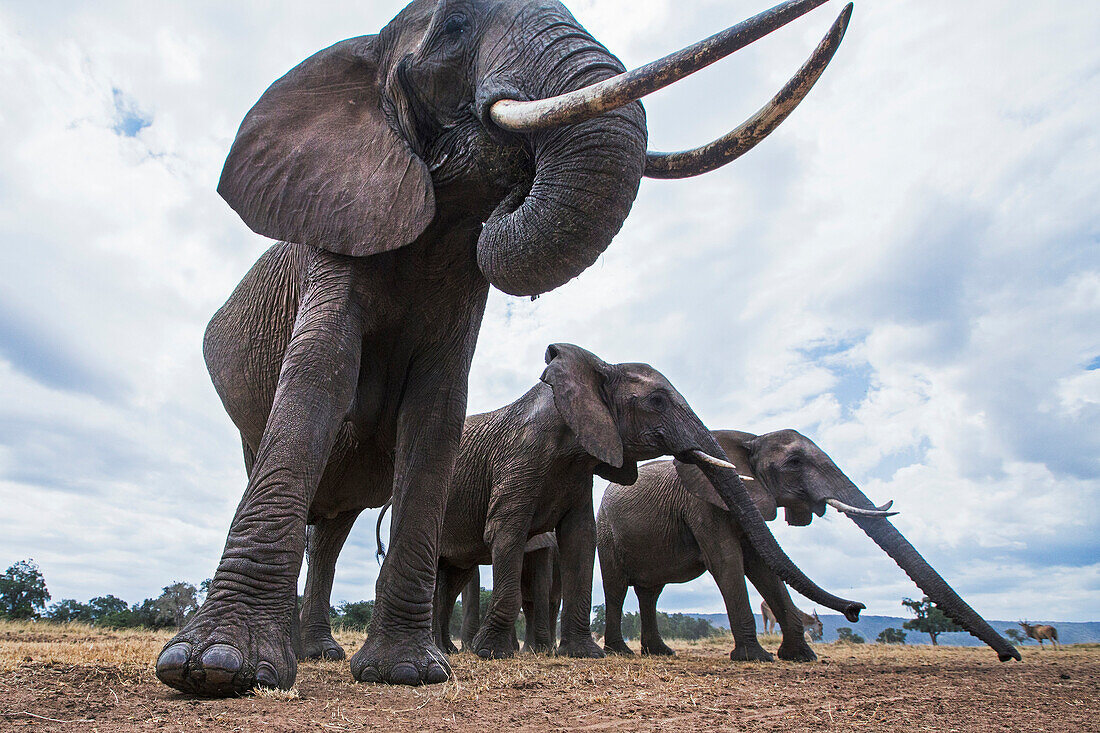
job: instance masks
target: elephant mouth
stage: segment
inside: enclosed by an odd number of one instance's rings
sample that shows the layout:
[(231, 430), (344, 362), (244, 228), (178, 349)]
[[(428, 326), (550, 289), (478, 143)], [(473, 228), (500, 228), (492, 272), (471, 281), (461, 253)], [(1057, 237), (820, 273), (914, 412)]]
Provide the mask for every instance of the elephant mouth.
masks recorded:
[[(481, 118), (488, 126), (511, 132), (530, 132), (583, 122), (620, 108), (686, 77), (739, 50), (823, 4), (827, 0), (788, 0), (737, 25), (648, 64), (572, 91), (552, 97), (526, 101), (503, 94), (487, 95), (478, 106)], [(754, 115), (725, 135), (701, 147), (674, 153), (647, 151), (644, 175), (655, 178), (683, 178), (699, 175), (727, 164), (750, 150), (774, 130), (798, 105), (821, 76), (840, 44), (851, 16), (853, 6), (848, 3), (808, 60), (777, 94)]]

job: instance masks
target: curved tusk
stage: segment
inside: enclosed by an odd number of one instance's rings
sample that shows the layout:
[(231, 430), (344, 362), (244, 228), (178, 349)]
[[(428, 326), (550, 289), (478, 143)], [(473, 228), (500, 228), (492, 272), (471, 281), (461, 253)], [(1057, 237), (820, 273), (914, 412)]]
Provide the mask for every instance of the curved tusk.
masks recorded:
[(767, 104), (734, 130), (704, 146), (690, 150), (672, 153), (648, 151), (645, 176), (652, 178), (671, 179), (691, 177), (711, 171), (723, 166), (749, 151), (779, 126), (795, 109), (821, 76), (840, 44), (851, 16), (853, 6), (849, 2), (811, 56), (779, 92)]
[(621, 107), (669, 85), (729, 55), (823, 4), (827, 0), (789, 0), (699, 42), (638, 68), (568, 93), (535, 101), (499, 100), (490, 107), (490, 117), (499, 127), (516, 132), (539, 130), (569, 124), (576, 124)]
[[(689, 452), (694, 456), (703, 462), (714, 466), (731, 470), (736, 471), (736, 466), (733, 464), (710, 455), (701, 450), (695, 449)], [(739, 478), (743, 480), (750, 481), (755, 480), (754, 477), (738, 474)]]
[(841, 512), (852, 515), (875, 517), (885, 517), (897, 515), (899, 512), (887, 511), (892, 504), (892, 500), (888, 502), (881, 507), (874, 509), (864, 509), (848, 505), (836, 499), (831, 498), (824, 500), (826, 504)]

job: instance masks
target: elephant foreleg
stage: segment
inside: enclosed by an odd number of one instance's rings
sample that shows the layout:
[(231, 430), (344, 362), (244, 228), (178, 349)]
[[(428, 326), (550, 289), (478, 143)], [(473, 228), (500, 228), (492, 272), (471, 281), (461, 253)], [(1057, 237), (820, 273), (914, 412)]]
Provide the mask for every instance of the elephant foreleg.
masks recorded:
[(339, 514), (331, 519), (323, 519), (309, 529), (307, 536), (307, 576), (300, 619), (301, 638), (298, 659), (322, 659), (339, 660), (345, 658), (345, 652), (332, 636), (329, 610), (335, 567), (339, 554), (360, 511), (349, 511)]
[(471, 645), (476, 654), (483, 658), (509, 658), (515, 654), (515, 623), (521, 606), (521, 576), (525, 545), (527, 538), (527, 525), (498, 530), (494, 534), (492, 543), (493, 591), (484, 620)]
[(601, 658), (605, 656), (604, 651), (595, 643), (591, 633), (591, 598), (596, 542), (596, 524), (590, 500), (566, 513), (556, 529), (561, 563), (563, 608), (561, 627), (561, 640), (556, 654), (570, 657)]
[(339, 430), (354, 399), (361, 353), (361, 327), (350, 305), (350, 271), (334, 257), (320, 252), (317, 267), (324, 275), (307, 282), (291, 337), (284, 356), (270, 414), (256, 452), (247, 488), (234, 516), (222, 556), (205, 603), (187, 625), (165, 646), (156, 663), (157, 675), (164, 683), (183, 691), (203, 695), (224, 696), (242, 693), (256, 686), (289, 688), (295, 680), (297, 665), (293, 645), (297, 613), (297, 583), (304, 551), (306, 515)]
[(663, 588), (641, 588), (636, 586), (635, 591), (639, 601), (641, 628), (641, 650), (643, 655), (671, 656), (675, 653), (663, 640), (658, 629), (656, 608), (657, 600)]
[(782, 630), (782, 641), (778, 653), (779, 658), (788, 661), (813, 661), (817, 659), (816, 655), (806, 642), (802, 614), (794, 604), (786, 587), (748, 541), (742, 544), (746, 575), (763, 597)]
[(744, 565), (739, 541), (734, 536), (725, 536), (700, 545), (703, 550), (705, 565), (715, 579), (725, 603), (735, 646), (730, 655), (731, 661), (773, 661), (773, 656), (761, 647), (756, 635), (755, 621), (749, 601), (745, 580)]
[(599, 556), (605, 601), (605, 617), (604, 650), (608, 653), (627, 655), (635, 654), (626, 643), (622, 635), (621, 626), (624, 600), (628, 589), (628, 585), (618, 562), (614, 559), (612, 550), (605, 551), (602, 546)]
[(466, 407), (468, 371), (475, 339), (466, 337), (466, 342), (452, 346), (441, 345), (415, 359), (408, 370), (397, 429), (392, 502), (391, 545), (376, 582), (376, 603), (367, 640), (351, 660), (352, 675), (360, 681), (413, 685), (444, 682), (450, 675), (449, 663), (433, 639), (432, 617), (441, 533), (448, 489), (453, 473)]

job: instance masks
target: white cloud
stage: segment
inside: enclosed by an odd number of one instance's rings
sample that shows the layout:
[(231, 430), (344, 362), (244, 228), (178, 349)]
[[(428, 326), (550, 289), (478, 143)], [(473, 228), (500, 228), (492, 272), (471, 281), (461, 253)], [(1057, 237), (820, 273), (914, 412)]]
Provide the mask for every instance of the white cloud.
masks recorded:
[[(981, 612), (993, 617), (1095, 618), (1100, 486), (1100, 370), (1085, 369), (1100, 356), (1099, 135), (1096, 38), (1100, 11), (1083, 2), (1054, 13), (1025, 3), (907, 4), (861, 1), (837, 58), (799, 110), (766, 142), (729, 168), (689, 182), (645, 181), (630, 220), (608, 252), (582, 277), (534, 302), (492, 294), (471, 378), (471, 410), (489, 410), (518, 397), (537, 379), (548, 342), (576, 341), (611, 361), (648, 361), (669, 376), (710, 426), (766, 431), (791, 426), (811, 436), (876, 500), (897, 499), (899, 527)], [(0, 8), (0, 231), (5, 275), (0, 290), (0, 494), (0, 559), (39, 558), (56, 599), (112, 593), (137, 601), (178, 576), (197, 582), (211, 573), (244, 481), (238, 441), (204, 372), (200, 339), (206, 321), (265, 246), (218, 198), (213, 187), (239, 119), (267, 85), (308, 54), (343, 37), (378, 30), (401, 3), (294, 5), (199, 3), (170, 6), (115, 1), (45, 12), (28, 4)], [(647, 101), (652, 146), (675, 150), (713, 138), (758, 108), (800, 64), (841, 6), (831, 3), (752, 47)], [(586, 0), (570, 4), (579, 19), (629, 64), (639, 64), (764, 8), (752, 3)], [(789, 552), (822, 586), (865, 600), (873, 612), (897, 613), (899, 599), (917, 590), (849, 521), (817, 521), (809, 528), (774, 527)], [(374, 592), (373, 523), (365, 515), (341, 563), (334, 597), (355, 600)], [(722, 610), (713, 582), (705, 578), (667, 595), (670, 610)], [(116, 132), (121, 108), (149, 123), (130, 136)]]

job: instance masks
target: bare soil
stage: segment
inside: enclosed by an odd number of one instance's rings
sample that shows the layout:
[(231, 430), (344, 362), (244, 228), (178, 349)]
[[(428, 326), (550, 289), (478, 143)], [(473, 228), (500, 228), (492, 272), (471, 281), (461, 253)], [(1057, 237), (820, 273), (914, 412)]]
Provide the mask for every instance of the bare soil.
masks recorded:
[[(352, 731), (378, 727), (389, 732), (452, 730), (676, 730), (815, 731), (819, 730), (992, 731), (1100, 731), (1100, 645), (1068, 646), (1057, 652), (1025, 646), (1023, 663), (1003, 664), (986, 648), (817, 645), (818, 663), (731, 664), (727, 655), (733, 639), (674, 644), (677, 657), (582, 660), (526, 655), (503, 661), (481, 661), (463, 653), (451, 658), (456, 677), (444, 685), (414, 688), (354, 684), (345, 662), (302, 662), (294, 691), (212, 701), (182, 695), (158, 683), (152, 671), (152, 662), (168, 634), (12, 623), (0, 625), (0, 730), (128, 731), (133, 730), (200, 731)], [(359, 646), (354, 634), (339, 639), (350, 652)], [(766, 639), (764, 644), (774, 652), (778, 639)]]

